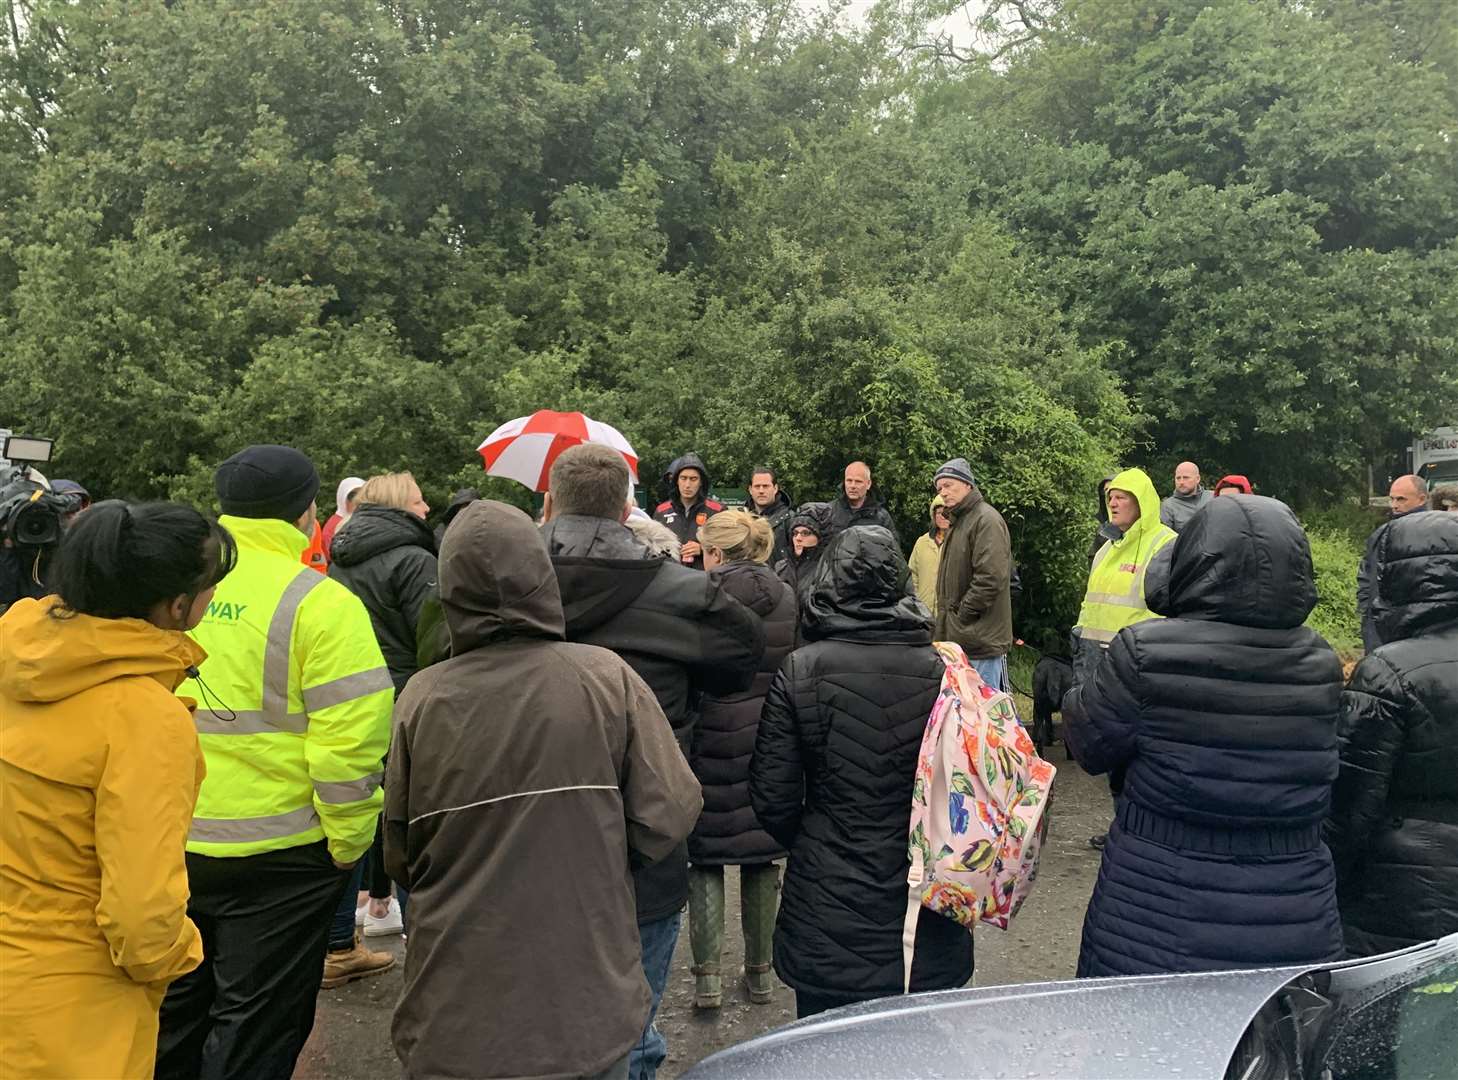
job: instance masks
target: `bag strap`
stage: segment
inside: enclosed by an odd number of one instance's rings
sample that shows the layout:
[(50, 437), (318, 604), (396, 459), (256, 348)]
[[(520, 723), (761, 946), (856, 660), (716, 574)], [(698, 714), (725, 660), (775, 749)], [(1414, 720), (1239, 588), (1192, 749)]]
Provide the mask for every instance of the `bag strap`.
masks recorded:
[(903, 958), (904, 978), (903, 993), (909, 994), (917, 931), (921, 908), (921, 888), (924, 872), (919, 851), (913, 858), (911, 871), (908, 876), (908, 904), (903, 926)]

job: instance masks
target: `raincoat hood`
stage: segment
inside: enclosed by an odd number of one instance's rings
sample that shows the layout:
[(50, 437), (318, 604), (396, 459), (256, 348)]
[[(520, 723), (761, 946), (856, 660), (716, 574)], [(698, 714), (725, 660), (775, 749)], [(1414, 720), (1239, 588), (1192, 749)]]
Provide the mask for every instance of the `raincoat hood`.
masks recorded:
[(1146, 601), (1150, 610), (1169, 617), (1221, 622), (1257, 628), (1282, 629), (1302, 626), (1317, 600), (1309, 541), (1290, 508), (1277, 500), (1258, 495), (1216, 498), (1194, 516), (1160, 554), (1169, 560), (1157, 571), (1153, 562), (1146, 580)]
[(826, 541), (830, 534), (832, 526), (832, 509), (830, 504), (825, 502), (813, 502), (802, 505), (790, 520), (788, 532), (793, 533), (794, 528), (801, 527), (807, 528), (814, 532), (822, 544)]
[(675, 502), (679, 501), (677, 482), (679, 473), (685, 469), (691, 468), (697, 470), (701, 477), (701, 487), (697, 498), (701, 500), (707, 498), (712, 488), (710, 475), (701, 457), (695, 453), (687, 453), (673, 460), (664, 476), (667, 489), (666, 498)]
[(936, 508), (945, 506), (945, 499), (940, 495), (936, 495), (930, 500), (928, 514), (929, 526), (928, 535), (935, 539), (937, 530), (934, 515)]
[(347, 509), (347, 499), (349, 495), (363, 487), (365, 483), (363, 479), (356, 477), (345, 477), (336, 488), (335, 512), (341, 519), (348, 520), (352, 515)]
[(146, 620), (132, 618), (110, 619), (78, 614), (54, 616), (50, 612), (62, 606), (58, 596), (37, 600), (23, 599), (11, 606), (0, 620), (0, 695), (18, 701), (39, 703), (60, 701), (120, 677), (150, 676), (171, 693), (186, 678), (186, 668), (200, 666), (207, 653), (183, 632), (160, 629)]
[(1100, 482), (1097, 487), (1097, 518), (1101, 525), (1108, 522), (1107, 490), (1117, 474), (1107, 474)]
[(1215, 484), (1214, 493), (1219, 494), (1223, 488), (1233, 488), (1244, 494), (1253, 494), (1252, 484), (1246, 476), (1238, 474), (1231, 474), (1223, 477)]
[(457, 491), (453, 494), (442, 517), (441, 528), (448, 527), (459, 513), (467, 506), (481, 498), (479, 492), (473, 488), (465, 488)]
[(484, 500), (473, 503), (460, 513), (460, 526), (447, 532), (440, 555), (438, 579), (442, 606), (450, 633), (453, 656), (504, 638), (522, 636), (565, 639), (565, 625), (558, 583), (539, 530), (524, 512), (497, 501)]
[(391, 507), (369, 505), (360, 508), (350, 517), (347, 526), (341, 527), (332, 540), (330, 560), (344, 567), (357, 566), (382, 553), (401, 547), (416, 546), (435, 554), (436, 546), (433, 532), (425, 523), (409, 512)]
[(1104, 485), (1103, 512), (1103, 520), (1108, 521), (1107, 500), (1107, 489), (1115, 489), (1127, 492), (1136, 498), (1141, 512), (1140, 518), (1123, 535), (1121, 539), (1113, 541), (1117, 545), (1133, 541), (1137, 544), (1147, 530), (1157, 529), (1162, 526), (1160, 515), (1161, 506), (1159, 497), (1152, 481), (1142, 469), (1134, 468), (1120, 472)]
[(1404, 514), (1382, 528), (1376, 544), (1377, 576), (1373, 611), (1377, 632), (1383, 643), (1398, 641), (1458, 625), (1458, 514), (1429, 512)]
[(914, 595), (908, 593), (909, 568), (891, 531), (879, 526), (862, 526), (845, 531), (821, 557), (804, 600), (802, 623), (805, 636), (811, 640), (833, 637), (865, 636), (896, 640), (930, 640), (932, 617), (929, 609)]

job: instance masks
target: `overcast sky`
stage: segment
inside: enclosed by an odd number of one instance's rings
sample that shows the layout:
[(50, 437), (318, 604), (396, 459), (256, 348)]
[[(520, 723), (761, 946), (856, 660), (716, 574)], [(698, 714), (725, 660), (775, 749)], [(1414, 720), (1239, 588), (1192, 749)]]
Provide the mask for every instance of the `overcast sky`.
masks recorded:
[[(981, 10), (980, 0), (975, 0), (965, 5), (963, 9), (946, 20), (946, 27), (952, 31), (954, 39), (958, 45), (970, 45), (973, 40), (971, 17), (966, 13), (970, 10)], [(853, 0), (848, 5), (845, 12), (846, 17), (853, 21), (861, 20), (874, 4), (875, 0)], [(796, 0), (800, 7), (807, 12), (822, 10), (826, 5), (826, 0)]]

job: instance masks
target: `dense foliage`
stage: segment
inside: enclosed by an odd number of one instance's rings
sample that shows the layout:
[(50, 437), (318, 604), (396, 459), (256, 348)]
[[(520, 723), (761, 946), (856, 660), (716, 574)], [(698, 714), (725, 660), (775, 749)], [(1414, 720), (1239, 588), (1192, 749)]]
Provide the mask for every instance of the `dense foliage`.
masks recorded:
[(209, 499), (210, 467), (246, 441), (288, 441), (312, 453), (326, 477), (408, 466), (433, 498), (481, 474), (473, 446), (500, 421), (541, 407), (580, 408), (625, 430), (654, 478), (674, 454), (695, 448), (730, 482), (767, 460), (797, 497), (826, 496), (849, 458), (864, 457), (909, 533), (922, 523), (932, 467), (964, 454), (1011, 523), (1027, 586), (1026, 623), (1068, 623), (1084, 571), (1095, 481), (1117, 462), (1148, 464), (1161, 485), (1178, 459), (1253, 475), (1263, 491), (1303, 503), (1359, 491), (1370, 458), (1458, 404), (1458, 5), (1402, 0), (1008, 0), (985, 6), (983, 52), (951, 46), (928, 29), (957, 4), (885, 0), (864, 26), (806, 16), (790, 0), (272, 0), (9, 0), (0, 66), (0, 424), (58, 437), (57, 474), (82, 478), (98, 493)]

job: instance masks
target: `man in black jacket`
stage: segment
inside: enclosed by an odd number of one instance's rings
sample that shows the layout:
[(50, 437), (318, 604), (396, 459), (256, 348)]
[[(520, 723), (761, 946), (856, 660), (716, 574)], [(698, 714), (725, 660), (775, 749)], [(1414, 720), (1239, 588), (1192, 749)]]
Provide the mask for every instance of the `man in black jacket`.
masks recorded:
[(792, 551), (789, 534), (791, 518), (796, 510), (788, 495), (780, 489), (775, 471), (770, 466), (758, 466), (752, 470), (748, 487), (751, 511), (767, 520), (774, 535), (774, 546), (768, 565), (774, 567), (783, 559), (787, 558)]
[[(1376, 629), (1372, 608), (1375, 590), (1377, 565), (1375, 549), (1378, 538), (1387, 522), (1370, 533), (1357, 573), (1357, 605), (1364, 652), (1371, 653), (1382, 643)], [(1389, 521), (1427, 510), (1427, 490), (1425, 480), (1415, 475), (1405, 475), (1394, 479), (1389, 490)]]
[(900, 540), (892, 517), (879, 495), (873, 492), (873, 483), (869, 466), (864, 461), (855, 461), (846, 466), (842, 491), (832, 503), (832, 535), (836, 535), (853, 526), (878, 525), (890, 531), (899, 549)]
[(702, 551), (697, 539), (697, 531), (711, 516), (724, 508), (721, 503), (709, 497), (710, 481), (708, 470), (698, 454), (688, 453), (674, 460), (665, 476), (669, 497), (655, 508), (653, 519), (671, 529), (681, 545), (681, 562), (696, 569), (703, 569)]
[[(561, 453), (551, 470), (542, 530), (560, 588), (568, 641), (608, 647), (630, 665), (653, 691), (686, 754), (700, 694), (726, 695), (749, 687), (763, 654), (766, 642), (761, 621), (724, 590), (717, 578), (649, 555), (622, 523), (627, 515), (628, 470), (621, 455), (603, 446), (584, 444)], [(688, 891), (687, 850), (682, 844), (666, 860), (635, 869), (634, 878), (645, 974), (653, 993), (654, 1016), (665, 987)], [(666, 1054), (666, 1041), (650, 1021), (631, 1057), (629, 1075), (634, 1080), (650, 1080)]]

